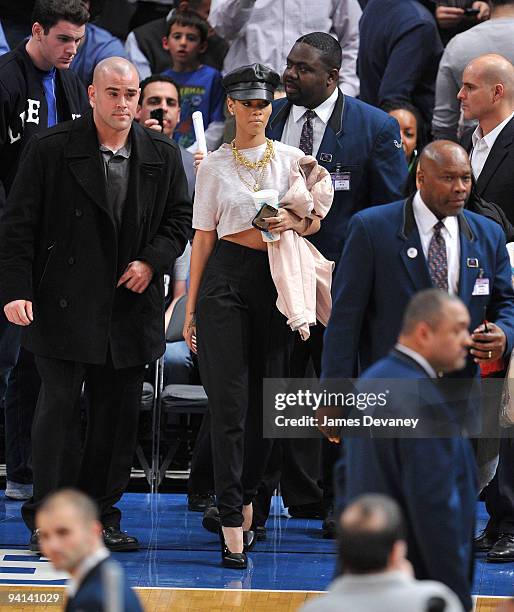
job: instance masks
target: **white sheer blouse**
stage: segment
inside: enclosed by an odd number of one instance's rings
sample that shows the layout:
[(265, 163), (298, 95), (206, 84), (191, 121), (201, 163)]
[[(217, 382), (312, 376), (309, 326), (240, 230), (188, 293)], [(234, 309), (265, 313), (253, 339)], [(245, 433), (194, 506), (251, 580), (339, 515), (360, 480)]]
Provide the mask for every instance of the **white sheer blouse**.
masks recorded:
[[(239, 179), (230, 144), (223, 144), (220, 148), (206, 157), (200, 164), (196, 180), (193, 214), (193, 228), (207, 231), (216, 229), (218, 238), (250, 229), (252, 220), (256, 212), (251, 190)], [(292, 163), (304, 156), (303, 151), (274, 140), (275, 154), (265, 172), (260, 189), (275, 189), (279, 191), (279, 202), (289, 189), (289, 180)], [(244, 154), (252, 163), (263, 157), (267, 145), (263, 145), (243, 150)], [(245, 180), (253, 184), (250, 174), (240, 165), (240, 173)], [(258, 171), (253, 172), (258, 175)]]

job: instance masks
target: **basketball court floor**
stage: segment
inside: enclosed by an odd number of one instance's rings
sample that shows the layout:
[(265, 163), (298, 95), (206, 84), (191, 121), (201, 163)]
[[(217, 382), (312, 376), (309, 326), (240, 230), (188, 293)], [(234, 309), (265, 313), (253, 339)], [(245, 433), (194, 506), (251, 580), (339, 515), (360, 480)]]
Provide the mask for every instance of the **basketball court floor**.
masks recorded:
[[(140, 551), (133, 553), (117, 553), (116, 557), (122, 562), (131, 585), (136, 588), (147, 611), (163, 610), (260, 611), (268, 610), (276, 612), (297, 610), (306, 600), (326, 589), (333, 576), (336, 555), (334, 542), (321, 539), (321, 521), (289, 518), (279, 498), (274, 498), (274, 504), (268, 524), (267, 541), (257, 543), (251, 554), (248, 570), (242, 572), (221, 568), (219, 547), (216, 536), (205, 531), (201, 525), (202, 514), (188, 512), (186, 496), (177, 494), (149, 494), (131, 493), (125, 495), (121, 503), (124, 518), (123, 528), (138, 537), (141, 543)], [(56, 610), (60, 607), (49, 602), (35, 606), (30, 604), (30, 594), (54, 593), (62, 595), (66, 577), (53, 570), (46, 559), (27, 550), (28, 532), (20, 519), (20, 503), (8, 501), (0, 496), (0, 611)], [(478, 557), (473, 592), (477, 597), (477, 611), (492, 612), (498, 603), (497, 597), (513, 596), (514, 592), (514, 563), (493, 565)], [(482, 505), (478, 504), (478, 528), (482, 529), (487, 519)], [(25, 595), (13, 601), (12, 593)]]

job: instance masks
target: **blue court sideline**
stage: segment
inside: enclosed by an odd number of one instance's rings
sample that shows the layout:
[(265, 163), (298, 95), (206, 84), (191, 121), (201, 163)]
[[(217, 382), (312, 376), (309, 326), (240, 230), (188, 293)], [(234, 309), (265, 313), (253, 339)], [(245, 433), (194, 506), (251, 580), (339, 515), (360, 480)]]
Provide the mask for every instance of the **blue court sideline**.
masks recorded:
[[(274, 590), (325, 590), (334, 572), (335, 554), (334, 542), (321, 539), (320, 521), (287, 518), (278, 498), (275, 498), (273, 511), (268, 523), (268, 540), (256, 543), (248, 570), (242, 573), (222, 568), (220, 564), (219, 544), (215, 536), (205, 531), (201, 525), (202, 514), (187, 512), (186, 495), (168, 494), (152, 495), (133, 493), (125, 495), (121, 503), (124, 517), (123, 528), (138, 537), (142, 545), (140, 552), (116, 555), (126, 569), (131, 585), (140, 587), (231, 588)], [(35, 555), (27, 553), (26, 544), (29, 535), (21, 520), (19, 510), (20, 504), (0, 498), (0, 584), (64, 584), (63, 576), (52, 571), (48, 562)], [(476, 563), (474, 595), (507, 596), (514, 594), (514, 564), (486, 564), (480, 556)], [(478, 504), (480, 530), (485, 525), (486, 515), (482, 504)]]

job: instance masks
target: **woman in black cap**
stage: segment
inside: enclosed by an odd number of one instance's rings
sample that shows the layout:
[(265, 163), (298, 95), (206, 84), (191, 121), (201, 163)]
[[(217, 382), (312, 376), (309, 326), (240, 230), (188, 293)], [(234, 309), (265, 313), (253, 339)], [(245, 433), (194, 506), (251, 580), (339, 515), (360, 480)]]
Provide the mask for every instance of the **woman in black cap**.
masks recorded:
[[(196, 181), (193, 222), (196, 231), (192, 249), (190, 280), (184, 336), (195, 352), (197, 335), (200, 374), (208, 396), (211, 419), (211, 436), (217, 501), (221, 519), (222, 561), (224, 566), (245, 569), (247, 564), (246, 552), (252, 544), (252, 501), (262, 477), (271, 445), (262, 435), (262, 382), (264, 377), (282, 377), (288, 374), (293, 335), (276, 305), (277, 295), (270, 271), (266, 245), (259, 230), (253, 227), (251, 222), (256, 213), (252, 193), (264, 189), (277, 189), (280, 199), (288, 190), (291, 165), (304, 155), (301, 150), (267, 139), (265, 133), (275, 89), (279, 83), (279, 75), (263, 65), (255, 64), (240, 68), (226, 75), (223, 81), (227, 94), (228, 111), (235, 117), (236, 135), (232, 143), (223, 145), (200, 164)], [(311, 233), (315, 223), (299, 219), (281, 208), (271, 224), (275, 232), (293, 229), (302, 234)]]

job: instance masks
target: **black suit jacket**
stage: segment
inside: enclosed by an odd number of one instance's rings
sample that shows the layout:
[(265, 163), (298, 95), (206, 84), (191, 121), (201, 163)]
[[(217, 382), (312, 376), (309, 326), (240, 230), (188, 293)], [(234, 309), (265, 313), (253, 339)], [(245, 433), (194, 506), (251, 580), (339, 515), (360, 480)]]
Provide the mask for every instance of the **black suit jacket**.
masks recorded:
[[(514, 117), (503, 129), (496, 140), (490, 152), (480, 175), (476, 183), (476, 191), (480, 197), (499, 206), (504, 212), (510, 222), (514, 224)], [(465, 132), (461, 140), (462, 145), (471, 155), (473, 128)]]
[[(130, 183), (121, 227), (118, 231), (108, 204), (103, 163), (100, 155), (97, 134), (91, 113), (79, 119), (62, 124), (35, 137), (27, 147), (0, 223), (0, 301), (2, 306), (14, 300), (23, 299), (33, 301), (34, 322), (24, 329), (24, 345), (36, 355), (84, 363), (103, 364), (109, 347), (116, 368), (146, 364), (163, 354), (165, 346), (163, 322), (164, 304), (163, 276), (183, 250), (190, 233), (192, 210), (179, 148), (169, 138), (133, 123), (131, 131)], [(141, 295), (122, 287), (116, 288), (117, 282), (128, 263), (139, 259), (150, 264), (154, 272), (151, 283)]]

